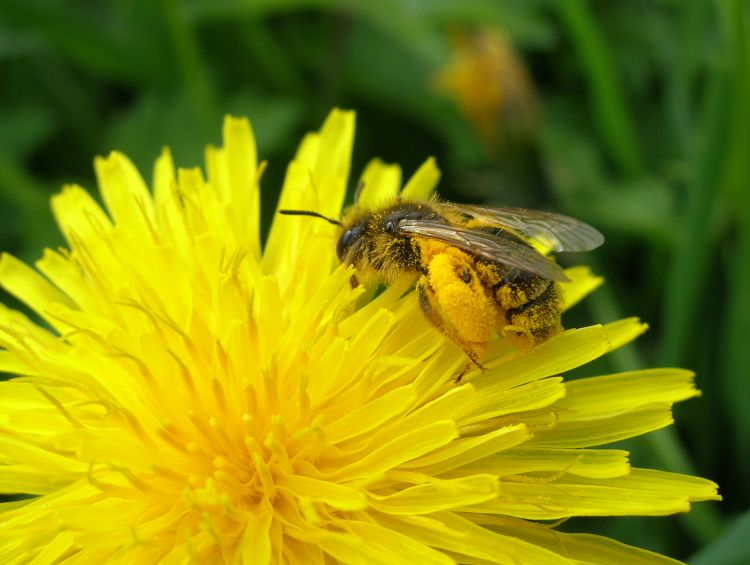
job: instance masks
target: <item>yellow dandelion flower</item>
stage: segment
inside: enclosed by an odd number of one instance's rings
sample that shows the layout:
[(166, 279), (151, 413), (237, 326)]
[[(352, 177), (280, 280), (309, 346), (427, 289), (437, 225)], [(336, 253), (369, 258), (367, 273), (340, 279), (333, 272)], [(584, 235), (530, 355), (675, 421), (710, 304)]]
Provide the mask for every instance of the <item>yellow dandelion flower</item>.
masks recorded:
[[(40, 322), (4, 307), (0, 308), (0, 370), (15, 376), (0, 384), (0, 492), (27, 495), (0, 505), (0, 562), (5, 564), (202, 563), (554, 563), (651, 562), (668, 559), (597, 536), (560, 533), (549, 522), (575, 516), (660, 515), (688, 511), (691, 501), (717, 499), (715, 484), (702, 479), (630, 467), (626, 451), (596, 447), (671, 424), (671, 403), (696, 395), (690, 372), (674, 369), (640, 371), (565, 382), (560, 375), (634, 339), (645, 327), (634, 319), (567, 331), (531, 350), (515, 351), (493, 342), (486, 371), (454, 384), (466, 358), (423, 319), (410, 292), (396, 284), (372, 299), (348, 284), (352, 272), (336, 264), (330, 224), (277, 216), (263, 252), (259, 242), (259, 167), (249, 122), (229, 117), (224, 124), (224, 147), (206, 151), (206, 176), (198, 169), (175, 170), (167, 150), (157, 159), (151, 191), (126, 156), (115, 153), (94, 163), (105, 210), (83, 188), (68, 185), (53, 201), (53, 211), (69, 247), (46, 251), (33, 269), (7, 254), (0, 260), (0, 283), (35, 312)], [(355, 116), (334, 110), (320, 131), (306, 136), (287, 172), (279, 207), (314, 210), (337, 217), (348, 182)], [(364, 173), (368, 202), (399, 191), (400, 169), (374, 161)], [(568, 270), (567, 299), (572, 305), (600, 282), (581, 268)], [(430, 160), (405, 186), (409, 194), (428, 194), (437, 182), (437, 168)]]
[(525, 67), (508, 40), (502, 32), (493, 28), (482, 28), (474, 33), (456, 32), (452, 38), (453, 56), (436, 75), (434, 83), (437, 90), (444, 93), (453, 99), (465, 118), (476, 131), (484, 143), (491, 148), (508, 136), (525, 136), (533, 133), (538, 121), (539, 108), (533, 84)]

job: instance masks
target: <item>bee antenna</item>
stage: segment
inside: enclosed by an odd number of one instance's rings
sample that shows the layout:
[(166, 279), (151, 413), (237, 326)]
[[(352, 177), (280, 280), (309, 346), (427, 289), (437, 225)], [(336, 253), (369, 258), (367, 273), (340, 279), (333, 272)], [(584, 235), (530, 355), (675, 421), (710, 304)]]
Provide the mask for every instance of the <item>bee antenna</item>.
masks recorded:
[(279, 210), (278, 212), (283, 215), (291, 215), (308, 216), (320, 218), (325, 220), (330, 223), (334, 225), (340, 226), (341, 222), (327, 217), (319, 213), (313, 211), (301, 210)]

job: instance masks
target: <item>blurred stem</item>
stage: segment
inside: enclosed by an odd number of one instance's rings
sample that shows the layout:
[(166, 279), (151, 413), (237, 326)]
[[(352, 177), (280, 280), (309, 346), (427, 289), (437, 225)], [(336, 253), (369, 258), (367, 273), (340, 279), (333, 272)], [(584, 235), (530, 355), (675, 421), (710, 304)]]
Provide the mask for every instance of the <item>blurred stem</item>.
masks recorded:
[[(700, 307), (699, 300), (706, 283), (710, 251), (715, 243), (716, 233), (710, 229), (720, 196), (732, 181), (732, 170), (742, 147), (732, 148), (731, 143), (742, 137), (741, 131), (747, 127), (741, 120), (729, 119), (737, 112), (741, 115), (744, 102), (737, 91), (732, 98), (733, 81), (732, 75), (740, 73), (740, 69), (722, 68), (714, 72), (708, 83), (704, 102), (702, 123), (697, 135), (695, 150), (684, 158), (693, 165), (688, 176), (684, 221), (675, 226), (675, 241), (673, 255), (666, 276), (663, 318), (665, 325), (658, 358), (662, 365), (676, 365), (682, 362), (692, 327), (696, 320)], [(726, 60), (736, 64), (731, 53), (740, 47), (730, 38), (724, 48)]]
[(737, 222), (737, 240), (728, 263), (731, 267), (728, 271), (729, 288), (726, 326), (724, 330), (725, 358), (723, 387), (726, 392), (726, 405), (731, 407), (730, 416), (734, 424), (733, 429), (738, 430), (736, 452), (742, 465), (750, 464), (750, 441), (745, 433), (750, 427), (750, 388), (747, 383), (747, 378), (750, 373), (750, 353), (747, 342), (750, 331), (750, 294), (747, 289), (750, 278), (750, 196), (748, 189), (750, 182), (750, 162), (747, 157), (750, 146), (750, 110), (746, 104), (750, 96), (750, 44), (747, 20), (743, 17), (746, 6), (742, 1), (725, 1), (720, 4), (722, 24), (731, 38), (731, 55), (735, 63), (732, 83), (734, 127), (728, 150), (724, 188), (734, 204)]
[(632, 127), (633, 121), (627, 109), (618, 78), (607, 43), (599, 25), (595, 20), (587, 0), (566, 0), (553, 3), (558, 9), (571, 37), (584, 70), (590, 93), (601, 132), (612, 156), (623, 174), (633, 177), (641, 171), (642, 161), (635, 135)]
[(45, 189), (12, 160), (8, 159), (5, 155), (0, 154), (0, 193), (5, 200), (24, 214), (26, 218), (32, 221), (36, 218), (40, 218), (44, 216), (43, 212), (48, 208), (49, 197)]
[(14, 161), (0, 154), (0, 199), (6, 203), (20, 215), (26, 236), (25, 241), (28, 247), (28, 243), (42, 243), (41, 239), (48, 233), (49, 219), (49, 195), (45, 187), (28, 174)]
[(224, 0), (217, 2), (202, 0), (184, 0), (184, 9), (189, 18), (194, 21), (217, 21), (240, 18), (249, 16), (258, 17), (317, 9), (335, 9), (342, 4), (341, 0)]
[(732, 522), (720, 539), (708, 546), (702, 548), (688, 560), (691, 565), (740, 565), (750, 563), (750, 511), (745, 511)]
[(0, 13), (3, 25), (11, 29), (26, 30), (48, 44), (58, 58), (67, 61), (73, 66), (91, 70), (99, 75), (105, 75), (127, 81), (139, 81), (143, 79), (142, 68), (148, 64), (134, 57), (126, 44), (119, 42), (113, 34), (95, 18), (90, 18), (86, 10), (64, 2), (46, 2), (23, 0), (3, 0), (0, 4)]
[(96, 105), (86, 91), (75, 77), (59, 59), (48, 57), (39, 57), (32, 62), (40, 82), (45, 89), (53, 103), (81, 145), (81, 153), (90, 155), (99, 152), (99, 136), (102, 129)]
[(305, 82), (297, 71), (293, 62), (284, 48), (275, 37), (267, 28), (265, 22), (258, 18), (253, 17), (243, 20), (239, 26), (241, 34), (254, 56), (254, 60), (275, 87), (283, 91), (291, 91), (297, 93), (305, 93)]
[(215, 99), (210, 77), (193, 30), (178, 0), (161, 0), (161, 4), (167, 29), (175, 51), (176, 62), (193, 105), (197, 112), (203, 127), (212, 127), (216, 111)]
[(692, 90), (698, 69), (698, 60), (702, 52), (700, 48), (703, 35), (703, 30), (708, 16), (709, 0), (694, 0), (677, 3), (679, 14), (679, 46), (674, 66), (664, 70), (667, 78), (667, 103), (666, 108), (671, 125), (671, 131), (673, 138), (673, 144), (679, 155), (684, 155), (691, 128), (691, 114), (692, 110), (690, 100)]
[[(661, 467), (669, 471), (692, 475), (697, 474), (696, 468), (672, 426), (647, 434), (643, 439), (655, 455)], [(723, 520), (716, 507), (706, 503), (694, 504), (689, 512), (678, 516), (686, 529), (703, 545), (716, 538), (723, 529)], [(617, 300), (609, 286), (604, 285), (586, 300), (593, 311), (596, 319), (615, 320), (625, 317), (620, 308)], [(635, 345), (631, 344), (609, 354), (608, 358), (614, 370), (619, 372), (639, 370), (647, 367)], [(602, 267), (592, 260), (591, 265), (595, 272), (603, 273)]]
[(343, 9), (327, 15), (327, 23), (329, 27), (327, 42), (325, 48), (328, 54), (329, 63), (325, 66), (322, 76), (322, 87), (319, 91), (319, 103), (322, 116), (328, 112), (330, 107), (334, 105), (339, 98), (342, 80), (341, 80), (347, 41), (351, 27), (351, 15), (348, 10)]

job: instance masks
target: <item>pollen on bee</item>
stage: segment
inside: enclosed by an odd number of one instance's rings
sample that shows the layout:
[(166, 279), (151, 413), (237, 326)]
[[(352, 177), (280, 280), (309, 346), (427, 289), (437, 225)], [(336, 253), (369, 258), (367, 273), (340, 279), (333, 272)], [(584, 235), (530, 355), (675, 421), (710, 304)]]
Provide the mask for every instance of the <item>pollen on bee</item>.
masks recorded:
[(436, 255), (429, 264), (429, 282), (440, 306), (462, 339), (471, 342), (487, 342), (494, 328), (494, 317), (495, 309), (480, 282), (473, 274), (469, 258), (462, 252), (456, 250)]
[(517, 308), (529, 302), (529, 298), (524, 290), (515, 285), (505, 285), (498, 289), (497, 296), (499, 303), (505, 308)]

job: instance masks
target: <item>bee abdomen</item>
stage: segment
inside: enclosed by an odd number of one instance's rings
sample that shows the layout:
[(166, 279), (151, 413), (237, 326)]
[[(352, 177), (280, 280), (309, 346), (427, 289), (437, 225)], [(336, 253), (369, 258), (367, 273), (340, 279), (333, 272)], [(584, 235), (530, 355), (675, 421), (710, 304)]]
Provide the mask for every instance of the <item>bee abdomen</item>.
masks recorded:
[(552, 281), (541, 279), (547, 284), (543, 291), (523, 304), (505, 309), (505, 317), (508, 325), (507, 329), (519, 335), (530, 338), (531, 344), (538, 343), (547, 339), (562, 330), (560, 319), (563, 307), (563, 299), (561, 290), (558, 284)]
[(511, 268), (493, 288), (496, 299), (502, 308), (506, 311), (522, 307), (526, 305), (544, 294), (554, 282), (532, 273)]

